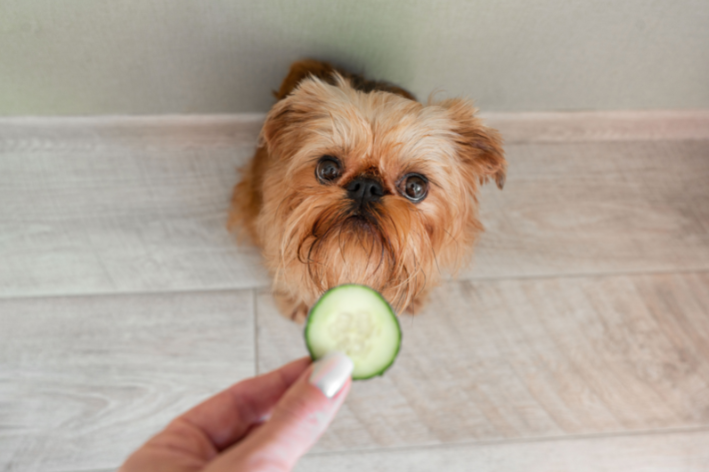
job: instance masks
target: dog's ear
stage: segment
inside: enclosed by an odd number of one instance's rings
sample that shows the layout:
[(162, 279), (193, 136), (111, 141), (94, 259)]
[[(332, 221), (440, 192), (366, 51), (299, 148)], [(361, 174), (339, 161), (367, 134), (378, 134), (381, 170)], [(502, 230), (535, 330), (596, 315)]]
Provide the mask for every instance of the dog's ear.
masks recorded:
[[(277, 102), (267, 115), (259, 137), (259, 146), (267, 148), (271, 152), (283, 148), (288, 149), (288, 146), (283, 146), (290, 140), (296, 139), (296, 134), (298, 127), (292, 125), (296, 125), (300, 118), (302, 121), (302, 114), (295, 111), (292, 101), (294, 101), (292, 96)], [(290, 146), (292, 152), (296, 147)]]
[[(313, 86), (302, 92), (299, 97), (295, 97), (293, 93), (300, 86), (302, 82), (311, 77), (315, 77), (326, 83), (335, 84), (335, 76), (336, 68), (329, 63), (312, 59), (304, 59), (291, 64), (288, 74), (284, 79), (278, 91), (272, 92), (278, 101), (268, 113), (260, 137), (260, 146), (264, 145), (271, 151), (278, 148), (283, 144), (289, 142), (295, 142), (299, 128), (298, 124), (306, 120), (310, 107), (310, 102), (315, 101)], [(295, 149), (291, 146), (291, 151)]]
[(465, 165), (479, 180), (481, 184), (486, 182), (490, 179), (494, 179), (498, 187), (502, 189), (505, 184), (507, 163), (505, 158), (500, 134), (494, 129), (486, 127), (479, 118), (475, 116), (476, 110), (471, 101), (462, 99), (450, 99), (437, 104), (447, 109), (450, 118), (454, 121), (460, 157)]
[(333, 85), (335, 84), (333, 74), (337, 69), (329, 63), (312, 59), (305, 59), (293, 63), (290, 67), (288, 74), (283, 81), (278, 91), (273, 92), (275, 97), (279, 100), (281, 100), (288, 96), (302, 81), (308, 77), (313, 76)]
[(310, 120), (318, 106), (322, 102), (327, 90), (327, 86), (317, 78), (313, 79), (310, 75), (306, 75), (298, 84), (292, 93), (288, 94), (274, 105), (267, 115), (260, 136), (260, 146), (265, 145), (270, 152), (276, 151), (281, 158), (289, 158), (299, 147), (292, 145), (301, 141), (303, 132), (307, 129), (302, 125)]

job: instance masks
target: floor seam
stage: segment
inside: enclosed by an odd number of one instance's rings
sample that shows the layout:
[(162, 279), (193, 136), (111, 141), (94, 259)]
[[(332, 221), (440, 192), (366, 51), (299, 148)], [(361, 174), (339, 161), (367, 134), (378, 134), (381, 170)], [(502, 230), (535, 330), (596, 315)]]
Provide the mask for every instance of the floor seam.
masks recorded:
[(447, 448), (492, 446), (550, 442), (569, 441), (596, 440), (629, 437), (657, 436), (671, 434), (698, 433), (709, 432), (709, 425), (687, 428), (671, 428), (633, 431), (585, 434), (562, 436), (533, 437), (485, 440), (475, 440), (434, 444), (421, 444), (401, 446), (364, 448), (335, 451), (326, 451), (309, 453), (308, 456), (321, 456), (374, 453), (384, 453), (401, 451), (443, 449)]
[(255, 375), (260, 375), (259, 362), (259, 354), (258, 331), (258, 304), (257, 289), (251, 289), (252, 295), (253, 319), (253, 331), (254, 353), (254, 371)]
[[(678, 274), (698, 274), (709, 273), (709, 267), (705, 268), (629, 271), (586, 273), (549, 274), (531, 275), (515, 275), (492, 277), (468, 277), (452, 278), (443, 280), (441, 285), (452, 283), (484, 283), (505, 281), (530, 280), (538, 279), (542, 280), (568, 278), (597, 278), (635, 276), (669, 275)], [(18, 295), (0, 295), (0, 302), (8, 300), (63, 298), (96, 297), (156, 295), (166, 295), (212, 293), (240, 291), (252, 291), (257, 292), (269, 288), (268, 284), (243, 287), (224, 287), (165, 290), (100, 292), (72, 293), (53, 293)]]

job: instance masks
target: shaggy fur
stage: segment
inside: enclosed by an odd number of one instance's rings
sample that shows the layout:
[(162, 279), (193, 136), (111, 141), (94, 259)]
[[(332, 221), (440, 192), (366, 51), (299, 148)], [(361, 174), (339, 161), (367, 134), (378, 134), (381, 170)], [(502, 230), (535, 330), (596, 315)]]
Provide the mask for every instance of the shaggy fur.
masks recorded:
[[(453, 273), (471, 257), (473, 245), (483, 228), (478, 219), (478, 186), (493, 178), (501, 189), (504, 183), (506, 166), (499, 134), (481, 123), (470, 100), (452, 99), (422, 105), (407, 91), (389, 83), (371, 81), (318, 61), (307, 60), (294, 63), (276, 96), (279, 100), (266, 117), (256, 155), (243, 171), (242, 181), (235, 187), (229, 224), (232, 229), (241, 228), (261, 250), (273, 280), (274, 293), (281, 312), (297, 321), (304, 321), (309, 308), (326, 289), (345, 283), (366, 284), (381, 292), (397, 312), (417, 310), (425, 300), (427, 291), (438, 283), (443, 269)], [(386, 194), (364, 214), (355, 215), (345, 189), (348, 182), (362, 174), (380, 180)], [(415, 204), (400, 194), (402, 176), (412, 172), (426, 176), (429, 182), (428, 196)], [(316, 178), (315, 169), (320, 156), (336, 156), (343, 164), (343, 174), (334, 182), (325, 185)]]

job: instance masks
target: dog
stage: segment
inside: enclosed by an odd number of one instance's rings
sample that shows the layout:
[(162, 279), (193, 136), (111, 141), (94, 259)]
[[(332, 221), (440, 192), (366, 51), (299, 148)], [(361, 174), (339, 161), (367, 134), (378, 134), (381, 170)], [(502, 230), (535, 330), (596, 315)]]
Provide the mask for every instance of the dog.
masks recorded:
[(429, 290), (438, 284), (444, 271), (454, 274), (471, 258), (474, 243), (483, 229), (478, 217), (478, 193), (480, 185), (493, 179), (501, 190), (505, 181), (507, 165), (499, 132), (482, 124), (471, 101), (458, 98), (420, 104), (409, 91), (387, 82), (370, 80), (326, 62), (307, 59), (293, 63), (279, 90), (273, 93), (278, 101), (266, 116), (255, 155), (242, 172), (242, 178), (234, 190), (228, 225), (232, 231), (239, 231), (259, 247), (273, 280), (273, 295), (280, 312), (296, 322), (303, 322), (315, 301), (328, 289), (344, 283), (365, 284), (379, 291), (397, 312), (417, 313), (425, 303)]

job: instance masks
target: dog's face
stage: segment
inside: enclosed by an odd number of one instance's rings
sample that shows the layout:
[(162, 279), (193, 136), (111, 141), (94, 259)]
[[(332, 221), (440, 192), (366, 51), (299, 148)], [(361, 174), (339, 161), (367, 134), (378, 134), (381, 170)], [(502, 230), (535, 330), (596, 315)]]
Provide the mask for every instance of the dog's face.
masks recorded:
[(506, 165), (497, 133), (485, 127), (474, 116), (475, 110), (468, 101), (455, 99), (425, 106), (415, 101), (387, 92), (364, 93), (353, 89), (345, 79), (338, 78), (336, 86), (311, 78), (303, 81), (293, 93), (276, 104), (267, 118), (261, 135), (270, 157), (263, 184), (263, 207), (257, 221), (266, 261), (274, 273), (277, 288), (286, 274), (292, 295), (311, 305), (328, 288), (344, 283), (362, 283), (379, 290), (397, 310), (402, 310), (429, 284), (435, 283), (443, 269), (455, 271), (469, 256), (474, 240), (482, 229), (477, 217), (477, 193), (479, 185), (492, 177), (502, 187)]

